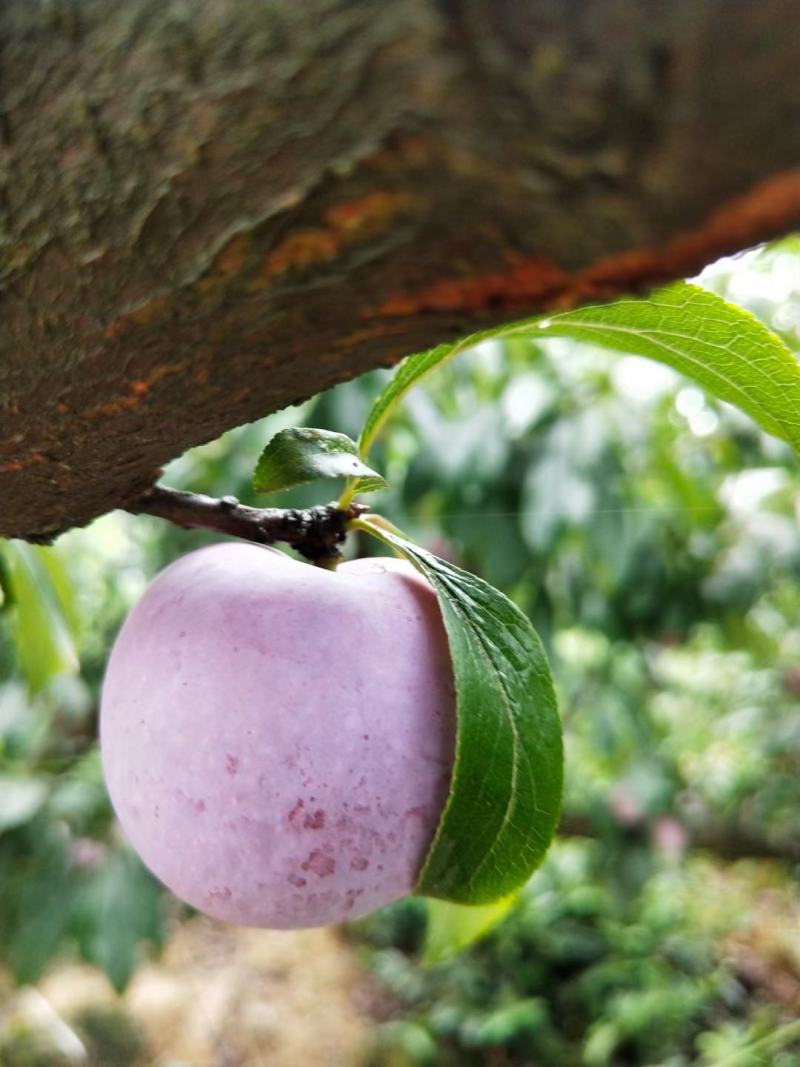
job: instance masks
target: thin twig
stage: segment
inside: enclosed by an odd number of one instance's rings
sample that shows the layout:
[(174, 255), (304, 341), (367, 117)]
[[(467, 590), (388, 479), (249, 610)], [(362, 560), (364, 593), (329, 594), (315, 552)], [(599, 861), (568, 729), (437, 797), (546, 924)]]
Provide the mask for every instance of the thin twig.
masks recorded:
[(326, 566), (340, 558), (339, 548), (345, 539), (349, 523), (369, 508), (363, 504), (352, 504), (343, 511), (334, 504), (317, 506), (305, 509), (256, 508), (240, 504), (235, 497), (227, 496), (220, 499), (157, 485), (124, 506), (131, 514), (146, 514), (163, 518), (181, 527), (206, 529), (266, 545), (282, 542), (287, 544), (318, 565)]

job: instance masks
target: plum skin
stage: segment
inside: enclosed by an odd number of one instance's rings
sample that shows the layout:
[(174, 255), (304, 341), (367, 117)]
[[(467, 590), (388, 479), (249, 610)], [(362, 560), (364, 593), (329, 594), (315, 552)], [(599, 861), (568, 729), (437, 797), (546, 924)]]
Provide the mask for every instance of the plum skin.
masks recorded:
[(447, 798), (455, 748), (455, 691), (447, 640), (434, 591), (410, 564), (397, 559), (367, 559), (341, 564), (335, 572), (313, 567), (258, 545), (225, 542), (183, 556), (154, 580), (126, 620), (112, 650), (102, 690), (100, 732), (103, 767), (112, 803), (125, 834), (150, 870), (180, 898), (213, 917), (245, 925), (286, 928), (326, 925), (357, 917), (412, 892)]

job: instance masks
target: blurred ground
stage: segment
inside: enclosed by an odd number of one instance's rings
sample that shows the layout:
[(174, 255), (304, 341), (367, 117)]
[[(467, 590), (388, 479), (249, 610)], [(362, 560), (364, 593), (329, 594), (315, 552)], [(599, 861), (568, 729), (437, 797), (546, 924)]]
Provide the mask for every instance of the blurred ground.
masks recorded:
[[(358, 968), (350, 951), (333, 930), (313, 930), (288, 933), (234, 929), (200, 919), (180, 927), (159, 963), (142, 966), (122, 999), (115, 996), (104, 976), (94, 967), (58, 966), (38, 987), (6, 1000), (5, 1025), (0, 1014), (0, 1032), (30, 1027), (49, 1032), (48, 1042), (61, 1050), (60, 1058), (19, 1060), (19, 1064), (97, 1063), (98, 1067), (128, 1067), (128, 1062), (156, 1067), (347, 1067), (363, 1062), (370, 1023), (367, 1018), (368, 980)], [(122, 1008), (147, 1048), (146, 1055), (130, 1060), (130, 1054), (110, 1052), (83, 1053), (58, 1024), (70, 1020), (72, 1033), (81, 1031), (72, 1020), (104, 1018), (101, 1010)], [(107, 1015), (108, 1029), (122, 1028), (118, 1015)], [(16, 1062), (0, 1053), (2, 1067), (17, 1067)]]
[[(382, 1023), (416, 1016), (380, 980), (360, 965), (357, 944), (334, 929), (282, 932), (239, 929), (197, 918), (177, 926), (161, 959), (142, 965), (123, 997), (116, 996), (99, 968), (59, 963), (37, 986), (15, 991), (0, 978), (0, 1067), (271, 1067), (363, 1067), (367, 1063), (418, 1063), (415, 1057), (381, 1041)], [(743, 1004), (773, 1006), (767, 1032), (789, 1023), (794, 1034), (800, 1012), (800, 896), (794, 883), (762, 864), (743, 861), (732, 865), (708, 862), (704, 867), (704, 890), (694, 902), (700, 911), (708, 910), (704, 925), (715, 926), (729, 909), (742, 917), (720, 941), (717, 956), (726, 963)], [(762, 1067), (800, 1062), (796, 1059), (751, 1059), (732, 1061)], [(497, 1049), (486, 1049), (480, 1063), (522, 1063), (518, 1058), (494, 1060)], [(691, 1063), (716, 1064), (719, 1057), (711, 1054)], [(375, 1048), (385, 1048), (375, 1061)]]

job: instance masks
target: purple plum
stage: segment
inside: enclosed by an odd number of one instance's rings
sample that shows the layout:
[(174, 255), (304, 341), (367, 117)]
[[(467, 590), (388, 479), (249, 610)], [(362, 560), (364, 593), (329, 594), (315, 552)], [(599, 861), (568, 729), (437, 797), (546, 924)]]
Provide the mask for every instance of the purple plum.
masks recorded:
[(412, 892), (447, 798), (455, 748), (455, 692), (449, 650), (435, 592), (406, 561), (383, 558), (342, 563), (335, 572), (300, 563), (279, 552), (251, 544), (224, 543), (194, 552), (173, 563), (151, 584), (123, 626), (110, 657), (101, 700), (101, 751), (108, 789), (123, 830), (145, 863), (177, 896), (213, 917), (245, 925), (284, 928), (319, 926), (355, 918)]

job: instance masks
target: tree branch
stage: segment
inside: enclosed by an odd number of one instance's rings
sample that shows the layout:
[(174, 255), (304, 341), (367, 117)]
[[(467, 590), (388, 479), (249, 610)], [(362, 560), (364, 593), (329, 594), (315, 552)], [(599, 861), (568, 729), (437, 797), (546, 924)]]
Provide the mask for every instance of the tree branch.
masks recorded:
[(690, 275), (711, 260), (800, 225), (800, 41), (795, 0), (726, 3), (722, 0), (605, 0), (560, 5), (549, 0), (404, 0), (381, 4), (334, 0), (133, 0), (105, 1), (1, 0), (0, 25), (0, 535), (46, 541), (130, 500), (153, 484), (164, 464), (184, 450), (379, 365), (514, 318), (652, 287), (665, 280)]
[(157, 485), (126, 505), (124, 509), (133, 514), (145, 514), (165, 519), (180, 527), (205, 529), (265, 545), (285, 542), (316, 565), (329, 566), (340, 558), (339, 546), (344, 542), (349, 522), (369, 509), (364, 504), (352, 504), (343, 511), (334, 504), (302, 509), (256, 508), (240, 504), (235, 497), (227, 496), (220, 499)]

